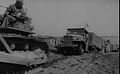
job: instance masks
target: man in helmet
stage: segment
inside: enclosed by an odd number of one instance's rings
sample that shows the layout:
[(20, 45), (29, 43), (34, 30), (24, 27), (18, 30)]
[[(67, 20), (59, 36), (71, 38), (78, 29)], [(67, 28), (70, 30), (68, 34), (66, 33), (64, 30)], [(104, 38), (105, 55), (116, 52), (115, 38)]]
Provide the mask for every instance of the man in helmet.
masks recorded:
[(2, 15), (0, 19), (3, 21), (6, 16), (7, 16), (10, 26), (14, 25), (13, 24), (13, 23), (20, 22), (24, 24), (26, 20), (27, 22), (29, 19), (29, 18), (26, 14), (26, 13), (23, 8), (23, 0), (16, 0), (15, 4), (11, 4), (7, 9), (4, 16)]

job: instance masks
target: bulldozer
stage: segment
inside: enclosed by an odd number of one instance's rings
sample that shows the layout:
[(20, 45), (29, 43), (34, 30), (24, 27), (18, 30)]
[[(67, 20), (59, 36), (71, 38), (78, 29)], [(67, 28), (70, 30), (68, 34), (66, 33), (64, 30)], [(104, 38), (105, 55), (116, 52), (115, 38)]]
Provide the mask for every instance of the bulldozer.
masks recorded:
[(42, 41), (43, 40), (39, 40), (33, 35), (36, 33), (32, 32), (33, 28), (32, 30), (28, 24), (27, 26), (25, 25), (20, 23), (14, 24), (16, 26), (9, 26), (8, 23), (7, 17), (4, 18), (6, 19), (4, 19), (2, 24), (0, 26), (0, 74), (24, 74), (24, 72), (30, 70), (32, 68), (38, 67), (39, 66), (45, 63), (46, 63), (48, 50), (48, 46), (47, 43)]

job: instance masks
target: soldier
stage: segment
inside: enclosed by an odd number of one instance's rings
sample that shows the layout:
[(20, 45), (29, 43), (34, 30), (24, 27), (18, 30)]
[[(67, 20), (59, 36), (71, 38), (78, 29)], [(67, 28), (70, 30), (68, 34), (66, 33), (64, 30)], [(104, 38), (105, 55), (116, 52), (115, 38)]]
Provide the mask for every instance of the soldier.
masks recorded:
[[(7, 9), (4, 16), (2, 14), (0, 17), (0, 21), (1, 19), (3, 23), (4, 18), (7, 16), (9, 23), (12, 27), (13, 23), (20, 22), (22, 22), (24, 25), (25, 21), (28, 21), (29, 19), (29, 18), (26, 14), (26, 13), (23, 8), (23, 0), (16, 0), (16, 3), (15, 4), (11, 4)], [(9, 20), (12, 19), (12, 22)]]

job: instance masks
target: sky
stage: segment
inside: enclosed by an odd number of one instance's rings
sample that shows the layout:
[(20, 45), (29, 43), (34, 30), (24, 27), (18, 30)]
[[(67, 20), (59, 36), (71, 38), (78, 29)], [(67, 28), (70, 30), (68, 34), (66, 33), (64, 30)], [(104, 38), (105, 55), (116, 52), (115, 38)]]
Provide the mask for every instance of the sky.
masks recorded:
[[(89, 31), (91, 31), (95, 33), (100, 36), (118, 36), (119, 34), (119, 15), (118, 0), (24, 0), (24, 6), (25, 10), (27, 7), (27, 15), (30, 17), (32, 17), (32, 26), (33, 24), (35, 28), (34, 31), (37, 35), (41, 35), (58, 36), (62, 36), (66, 34), (67, 27), (68, 28), (85, 27), (85, 23), (86, 21), (89, 26), (89, 27), (85, 28)], [(8, 6), (13, 3), (15, 3), (15, 0), (0, 0), (0, 5), (8, 7), (6, 6)], [(4, 13), (5, 9), (4, 8), (0, 8), (0, 14)]]

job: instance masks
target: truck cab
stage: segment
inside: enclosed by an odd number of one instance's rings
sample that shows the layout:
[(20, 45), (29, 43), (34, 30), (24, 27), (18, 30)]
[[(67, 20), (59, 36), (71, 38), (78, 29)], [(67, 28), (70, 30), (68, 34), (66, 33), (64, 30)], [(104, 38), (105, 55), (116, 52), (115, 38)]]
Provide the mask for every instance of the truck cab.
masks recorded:
[(67, 30), (67, 34), (65, 35), (72, 36), (73, 37), (73, 41), (82, 41), (86, 42), (86, 38), (88, 38), (89, 34), (88, 36), (88, 31), (83, 28), (68, 28)]
[(58, 47), (58, 52), (61, 52), (59, 53), (64, 52), (67, 54), (76, 54), (74, 55), (83, 54), (85, 52), (86, 52), (87, 47), (88, 43), (88, 35), (89, 37), (88, 31), (83, 28), (68, 28), (67, 31), (66, 35), (63, 36), (63, 44), (62, 42), (61, 46)]

